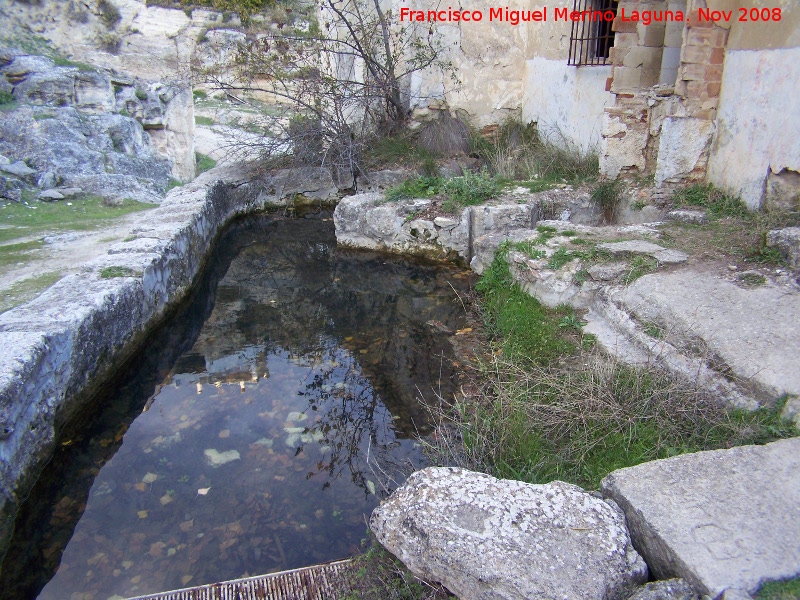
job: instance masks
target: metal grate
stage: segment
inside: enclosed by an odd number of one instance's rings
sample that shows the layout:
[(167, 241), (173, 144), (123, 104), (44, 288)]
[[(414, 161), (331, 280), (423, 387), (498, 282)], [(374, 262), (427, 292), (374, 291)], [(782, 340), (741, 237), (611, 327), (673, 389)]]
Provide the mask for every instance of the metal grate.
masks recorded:
[(618, 0), (574, 0), (573, 10), (581, 14), (581, 19), (572, 21), (569, 56), (568, 64), (576, 66), (595, 66), (608, 64), (609, 50), (614, 45), (613, 19), (617, 13)]
[(349, 559), (330, 563), (248, 578), (137, 597), (128, 600), (324, 600), (337, 597), (348, 577), (352, 575)]

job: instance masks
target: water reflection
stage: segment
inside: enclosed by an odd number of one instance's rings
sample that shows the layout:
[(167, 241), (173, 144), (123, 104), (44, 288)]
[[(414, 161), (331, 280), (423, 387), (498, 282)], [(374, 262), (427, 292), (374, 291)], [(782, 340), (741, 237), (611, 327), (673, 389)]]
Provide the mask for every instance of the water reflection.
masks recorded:
[[(62, 471), (42, 480), (37, 498), (19, 519), (15, 544), (21, 558), (6, 558), (0, 583), (3, 590), (17, 590), (16, 597), (33, 598), (57, 565), (57, 572), (38, 597), (77, 600), (128, 596), (306, 565), (342, 557), (357, 551), (366, 529), (365, 516), (409, 471), (424, 461), (413, 434), (428, 431), (424, 413), (416, 402), (419, 395), (450, 394), (455, 378), (448, 335), (464, 324), (453, 289), (465, 289), (469, 278), (461, 270), (436, 268), (374, 254), (336, 251), (329, 220), (261, 220), (236, 228), (236, 257), (222, 257), (214, 304), (199, 299), (205, 323), (180, 342), (186, 347), (154, 380), (152, 364), (133, 377), (153, 382), (130, 391), (115, 388), (102, 404), (142, 413), (132, 424), (128, 416), (95, 423), (92, 436), (65, 440), (59, 465), (83, 465), (73, 475), (87, 482), (77, 488), (53, 482), (65, 479)], [(84, 454), (70, 456), (72, 442)], [(157, 354), (164, 349), (157, 345), (144, 352)], [(33, 549), (26, 546), (26, 539), (39, 540)]]

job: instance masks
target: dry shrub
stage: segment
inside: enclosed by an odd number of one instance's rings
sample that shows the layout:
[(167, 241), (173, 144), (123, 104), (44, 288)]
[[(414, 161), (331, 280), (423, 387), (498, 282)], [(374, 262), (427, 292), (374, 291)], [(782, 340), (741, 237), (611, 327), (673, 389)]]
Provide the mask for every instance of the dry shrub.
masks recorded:
[(596, 490), (601, 478), (612, 470), (683, 453), (753, 443), (761, 443), (796, 434), (791, 424), (780, 419), (779, 407), (750, 412), (729, 409), (692, 381), (677, 378), (654, 366), (632, 367), (594, 352), (580, 356), (579, 364), (567, 369), (497, 359), (485, 369), (486, 382), (477, 396), (457, 403), (449, 410), (433, 410), (437, 425), (435, 433), (425, 444), (438, 464), (455, 465), (490, 473), (498, 477), (541, 483), (558, 479)]
[(439, 118), (423, 123), (419, 129), (417, 140), (419, 147), (434, 154), (444, 156), (454, 156), (468, 153), (470, 149), (470, 143), (471, 131), (469, 127), (462, 119), (452, 116), (444, 111)]

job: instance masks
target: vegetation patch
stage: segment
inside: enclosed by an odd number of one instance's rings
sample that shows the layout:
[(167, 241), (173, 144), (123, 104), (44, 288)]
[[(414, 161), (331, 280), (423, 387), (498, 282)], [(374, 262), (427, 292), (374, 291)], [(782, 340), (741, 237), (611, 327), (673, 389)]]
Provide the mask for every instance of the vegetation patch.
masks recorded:
[(200, 174), (207, 171), (216, 166), (217, 162), (210, 157), (201, 153), (195, 153), (196, 165), (196, 175)]
[(61, 279), (63, 275), (57, 272), (47, 272), (36, 276), (19, 281), (11, 285), (5, 290), (0, 298), (0, 313), (8, 310), (31, 300), (40, 294)]
[(765, 583), (759, 590), (755, 600), (800, 600), (800, 578), (794, 578), (785, 580), (769, 582)]
[(197, 125), (208, 126), (212, 126), (214, 123), (213, 119), (204, 116), (196, 115), (195, 118), (195, 124)]
[(396, 186), (388, 188), (385, 193), (385, 197), (387, 201), (394, 201), (406, 199), (423, 198), (429, 198), (439, 193), (442, 189), (444, 180), (439, 177), (434, 177), (422, 176), (415, 179), (409, 179)]
[(0, 229), (0, 243), (48, 231), (70, 231), (95, 229), (110, 221), (130, 213), (153, 209), (156, 205), (137, 202), (133, 200), (125, 200), (118, 205), (109, 205), (99, 196), (86, 196), (65, 201), (46, 203), (32, 201), (18, 203), (14, 202), (0, 203), (0, 224), (7, 227)]
[(102, 269), (99, 274), (101, 278), (106, 279), (124, 277), (135, 277), (142, 274), (130, 268), (122, 266), (111, 266)]
[(353, 558), (346, 581), (337, 582), (337, 597), (346, 600), (442, 600), (450, 597), (446, 590), (438, 585), (434, 586), (420, 580), (408, 571), (399, 560), (373, 541), (372, 547), (362, 555)]
[[(42, 240), (31, 240), (29, 241), (0, 245), (0, 268), (11, 266), (24, 262), (33, 258), (30, 252), (40, 249), (43, 245)], [(0, 230), (0, 235), (5, 231)]]
[(739, 198), (729, 195), (709, 184), (688, 186), (675, 191), (673, 202), (678, 207), (698, 208), (706, 210), (709, 222), (702, 225), (673, 222), (662, 229), (662, 240), (680, 247), (699, 259), (712, 260), (725, 260), (737, 263), (757, 263), (780, 267), (786, 266), (785, 259), (777, 249), (766, 246), (766, 235), (769, 230), (800, 225), (800, 213), (796, 211), (764, 210), (750, 211)]
[(597, 184), (593, 189), (591, 193), (591, 198), (597, 202), (602, 212), (605, 223), (613, 223), (616, 215), (617, 209), (620, 203), (622, 187), (623, 183), (621, 179), (603, 181)]
[[(507, 256), (509, 244), (502, 246), (479, 282), (480, 306), (497, 348), (483, 368), (480, 394), (437, 413), (439, 426), (428, 448), (438, 463), (462, 466), (500, 476), (539, 484), (561, 479), (594, 490), (602, 478), (613, 470), (679, 454), (746, 444), (760, 444), (797, 434), (793, 424), (780, 418), (783, 401), (773, 408), (749, 412), (730, 409), (693, 382), (675, 376), (652, 365), (642, 367), (622, 364), (593, 349), (595, 339), (583, 333), (584, 322), (577, 313), (564, 307), (554, 310), (545, 309), (511, 280)], [(653, 335), (663, 333), (653, 325)]]
[(442, 189), (446, 197), (441, 208), (446, 212), (453, 213), (464, 207), (481, 204), (499, 195), (505, 186), (498, 177), (489, 175), (488, 170), (484, 169), (477, 173), (466, 172), (463, 176), (454, 177), (445, 181)]
[(14, 98), (12, 93), (8, 91), (4, 90), (0, 90), (0, 105), (6, 105), (10, 104), (14, 102)]

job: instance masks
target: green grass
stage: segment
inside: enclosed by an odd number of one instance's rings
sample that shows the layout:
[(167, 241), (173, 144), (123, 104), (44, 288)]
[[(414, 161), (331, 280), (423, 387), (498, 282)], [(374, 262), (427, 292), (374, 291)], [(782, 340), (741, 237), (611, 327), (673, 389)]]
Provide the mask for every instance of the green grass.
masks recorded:
[(195, 115), (195, 124), (197, 125), (208, 126), (212, 126), (214, 123), (213, 119), (209, 118), (210, 117), (201, 116), (197, 115), (196, 117)]
[(800, 577), (798, 578), (769, 582), (764, 584), (759, 590), (756, 596), (756, 600), (800, 600)]
[[(596, 490), (601, 479), (613, 470), (684, 453), (762, 443), (796, 435), (794, 424), (780, 417), (785, 398), (772, 407), (750, 412), (726, 408), (713, 396), (690, 380), (678, 378), (652, 365), (642, 367), (622, 364), (593, 349), (595, 338), (583, 332), (583, 319), (569, 308), (548, 309), (526, 294), (511, 278), (507, 256), (512, 244), (506, 243), (499, 249), (491, 266), (486, 270), (477, 286), (483, 317), (498, 349), (483, 370), (485, 384), (480, 395), (438, 417), (450, 425), (438, 428), (435, 442), (428, 449), (440, 464), (456, 464), (495, 475), (535, 483), (544, 483), (558, 479)], [(652, 334), (664, 334), (652, 323)], [(578, 252), (596, 256), (592, 248)], [(544, 235), (555, 233), (542, 227)]]
[(515, 357), (536, 363), (544, 364), (563, 355), (573, 353), (575, 345), (558, 326), (558, 320), (567, 314), (573, 314), (567, 307), (557, 310), (548, 309), (521, 289), (512, 279), (507, 258), (510, 245), (505, 243), (498, 251), (493, 262), (483, 275), (476, 288), (480, 292), (482, 305), (489, 328), (495, 335), (505, 357)]
[(104, 279), (126, 277), (135, 277), (142, 274), (130, 268), (122, 266), (112, 266), (101, 269), (99, 276)]
[(477, 173), (466, 172), (463, 176), (455, 177), (445, 180), (442, 190), (446, 197), (442, 205), (443, 211), (452, 213), (463, 207), (481, 204), (499, 195), (504, 187), (504, 183), (496, 176), (491, 176), (488, 171), (484, 169)]
[(437, 177), (422, 176), (415, 179), (409, 179), (396, 186), (388, 188), (385, 193), (385, 197), (387, 201), (394, 201), (406, 199), (423, 198), (429, 198), (437, 194), (442, 190), (444, 181), (441, 177)]
[[(32, 240), (30, 241), (0, 245), (0, 268), (6, 267), (27, 261), (33, 258), (30, 252), (41, 248), (44, 243), (40, 240)], [(4, 230), (0, 230), (0, 234), (4, 233)]]
[(0, 105), (6, 105), (10, 104), (14, 102), (14, 98), (11, 92), (4, 90), (0, 90)]
[(216, 166), (217, 162), (209, 156), (199, 153), (195, 153), (196, 163), (196, 175), (200, 174), (207, 171)]
[(602, 212), (605, 223), (613, 223), (615, 219), (616, 214), (621, 198), (621, 194), (623, 182), (620, 178), (613, 180), (608, 180), (600, 182), (594, 187), (591, 193), (592, 199), (597, 202)]
[(635, 256), (631, 261), (629, 270), (627, 271), (622, 280), (626, 285), (647, 274), (656, 272), (658, 265), (657, 259), (647, 256)]
[(14, 283), (6, 289), (0, 297), (0, 312), (4, 312), (31, 300), (60, 280), (63, 275), (57, 272), (48, 272)]
[(88, 196), (69, 200), (70, 206), (67, 201), (44, 203), (32, 201), (28, 204), (11, 202), (0, 204), (0, 224), (11, 227), (0, 229), (0, 243), (48, 231), (71, 231), (95, 229), (115, 219), (130, 213), (153, 209), (155, 205), (126, 200), (117, 206), (109, 206), (103, 203), (102, 197)]
[(711, 218), (732, 217), (748, 218), (752, 214), (744, 203), (739, 198), (729, 195), (709, 184), (703, 185), (697, 184), (676, 190), (673, 196), (673, 202), (678, 206), (700, 207), (706, 209)]

